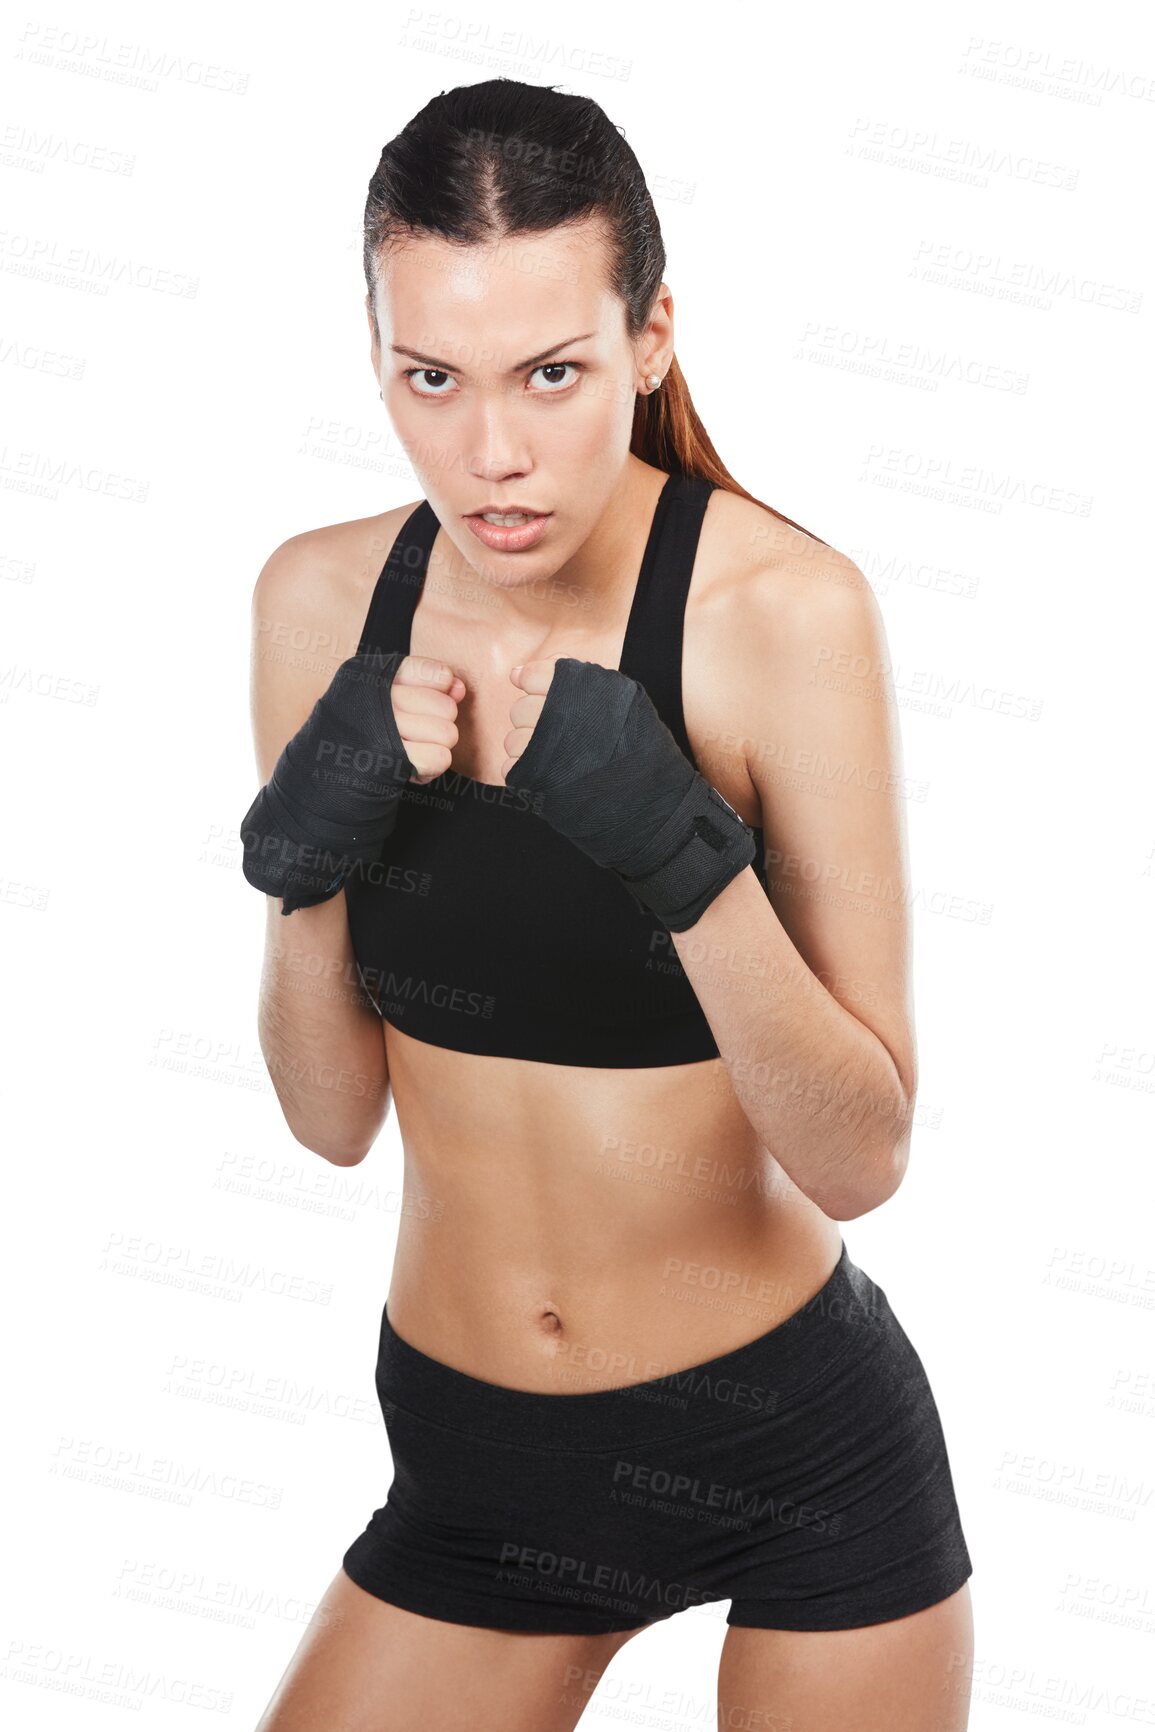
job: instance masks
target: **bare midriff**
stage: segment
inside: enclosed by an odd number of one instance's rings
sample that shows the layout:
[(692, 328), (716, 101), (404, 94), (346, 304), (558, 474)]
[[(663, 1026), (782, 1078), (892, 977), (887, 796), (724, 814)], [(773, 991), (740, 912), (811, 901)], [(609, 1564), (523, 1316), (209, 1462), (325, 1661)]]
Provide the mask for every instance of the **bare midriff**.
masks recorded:
[(387, 1061), (404, 1156), (404, 1197), (387, 1305), (391, 1324), (401, 1339), (436, 1360), (496, 1385), (544, 1393), (573, 1393), (628, 1385), (702, 1363), (771, 1331), (819, 1291), (839, 1260), (842, 1230), (796, 1187), (750, 1129), (721, 1060), (630, 1070), (592, 1069), (470, 1054), (435, 1047), (386, 1024)]

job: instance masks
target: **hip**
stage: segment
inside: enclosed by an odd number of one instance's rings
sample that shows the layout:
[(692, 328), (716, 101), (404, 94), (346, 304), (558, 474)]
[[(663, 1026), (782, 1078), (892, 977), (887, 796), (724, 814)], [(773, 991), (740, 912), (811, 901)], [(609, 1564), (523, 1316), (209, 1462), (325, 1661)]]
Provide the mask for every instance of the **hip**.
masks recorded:
[(435, 1617), (505, 1628), (568, 1630), (634, 1627), (693, 1605), (731, 1598), (727, 1622), (775, 1628), (842, 1629), (903, 1616), (954, 1593), (971, 1571), (937, 1405), (918, 1354), (879, 1286), (852, 1262), (843, 1243), (834, 1270), (810, 1300), (778, 1326), (728, 1353), (666, 1375), (598, 1391), (554, 1396), (499, 1386), (432, 1359), (402, 1339), (384, 1308), (375, 1378), (395, 1473), (387, 1498), (345, 1556), (345, 1571), (369, 1591)]

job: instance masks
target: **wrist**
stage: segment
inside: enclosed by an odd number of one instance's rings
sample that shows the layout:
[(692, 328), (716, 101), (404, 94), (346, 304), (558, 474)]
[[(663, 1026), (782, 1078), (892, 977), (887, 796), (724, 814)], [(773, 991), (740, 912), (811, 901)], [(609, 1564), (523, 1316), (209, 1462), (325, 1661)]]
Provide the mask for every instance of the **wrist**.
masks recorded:
[(696, 770), (676, 808), (639, 854), (631, 858), (626, 869), (618, 868), (618, 875), (637, 901), (674, 932), (689, 929), (720, 892), (756, 857), (755, 832), (702, 774)]

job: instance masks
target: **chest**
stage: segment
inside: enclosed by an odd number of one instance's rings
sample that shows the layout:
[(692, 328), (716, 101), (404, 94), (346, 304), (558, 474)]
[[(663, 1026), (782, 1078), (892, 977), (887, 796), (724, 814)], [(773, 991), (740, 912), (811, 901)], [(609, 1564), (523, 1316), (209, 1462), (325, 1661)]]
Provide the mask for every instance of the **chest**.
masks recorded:
[[(528, 631), (514, 619), (503, 595), (479, 589), (463, 597), (447, 586), (427, 585), (411, 621), (409, 652), (444, 659), (460, 674), (468, 689), (457, 707), (458, 740), (453, 749), (452, 773), (484, 786), (504, 787), (502, 771), (514, 729), (525, 724), (510, 713), (525, 693), (509, 676), (514, 665), (568, 655), (613, 669), (622, 665), (629, 621), (628, 605), (612, 624), (593, 629), (563, 616), (544, 630)], [(718, 598), (717, 552), (703, 538), (686, 602), (677, 671), (682, 718), (696, 766), (748, 824), (761, 825), (761, 803), (747, 770), (735, 714), (742, 701), (727, 682), (726, 613)], [(476, 607), (480, 599), (487, 611), (482, 620), (462, 618), (462, 601)], [(627, 664), (626, 672), (637, 678), (641, 674)]]

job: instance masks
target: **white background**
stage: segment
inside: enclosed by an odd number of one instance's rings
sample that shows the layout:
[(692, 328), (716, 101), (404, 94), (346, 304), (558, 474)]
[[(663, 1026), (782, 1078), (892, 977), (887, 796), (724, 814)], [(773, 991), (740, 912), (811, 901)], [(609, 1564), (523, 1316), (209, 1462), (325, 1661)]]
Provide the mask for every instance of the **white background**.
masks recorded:
[[(205, 1725), (254, 1725), (345, 1547), (384, 1497), (390, 1471), (371, 1375), (398, 1221), (401, 1163), (394, 1119), (360, 1168), (333, 1169), (291, 1139), (267, 1079), (254, 1026), (265, 906), (241, 878), (236, 828), (256, 789), (248, 713), (249, 599), (261, 563), (285, 537), (420, 496), (369, 369), (358, 224), (380, 147), (438, 90), (500, 74), (593, 95), (625, 130), (655, 193), (675, 296), (678, 356), (711, 439), (743, 485), (854, 558), (882, 605), (902, 720), (915, 922), (921, 1110), (908, 1177), (890, 1204), (844, 1227), (851, 1255), (881, 1283), (920, 1351), (939, 1402), (970, 1550), (977, 1635), (972, 1727), (1076, 1710), (1079, 1725), (1151, 1724), (1154, 1582), (1151, 909), (1155, 898), (1155, 819), (1151, 804), (1151, 189), (1155, 40), (1132, 6), (850, 6), (812, 9), (712, 5), (678, 26), (664, 9), (510, 4), (476, 14), (365, 4), (266, 14), (238, 5), (19, 9), (3, 27), (1, 700), (8, 795), (0, 869), (7, 1063), (4, 1690), (11, 1724), (36, 1728)], [(725, 1604), (685, 1612), (625, 1646), (582, 1724), (709, 1727)]]

